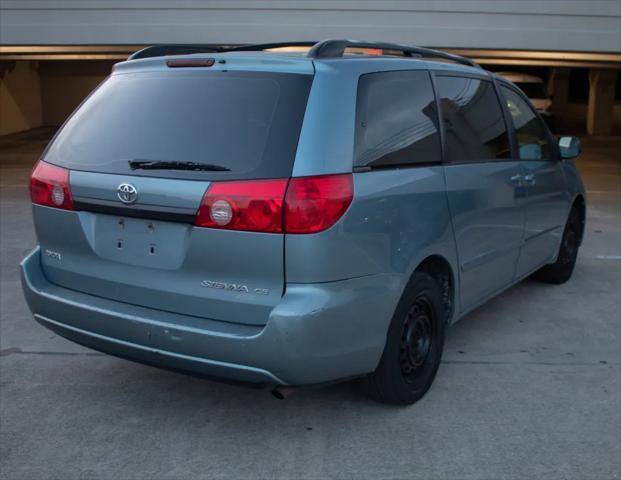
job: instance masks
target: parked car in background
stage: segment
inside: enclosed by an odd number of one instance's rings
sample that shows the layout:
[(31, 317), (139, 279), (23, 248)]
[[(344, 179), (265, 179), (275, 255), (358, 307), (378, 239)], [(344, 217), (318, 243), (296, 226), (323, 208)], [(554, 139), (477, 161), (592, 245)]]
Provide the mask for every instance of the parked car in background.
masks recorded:
[(418, 47), (330, 39), (313, 45), (307, 54), (262, 51), (274, 46), (254, 46), (216, 52), (212, 48), (169, 46), (147, 48), (115, 67), (111, 75), (78, 109), (57, 134), (32, 172), (30, 187), (38, 246), (22, 263), (22, 282), (27, 302), (38, 322), (70, 340), (120, 357), (197, 374), (275, 385), (275, 394), (282, 396), (286, 387), (362, 378), (372, 398), (392, 404), (411, 404), (428, 392), (440, 364), (446, 328), (470, 311), (532, 273), (548, 283), (565, 283), (573, 272), (585, 225), (585, 192), (573, 159), (581, 153), (578, 139), (563, 136), (558, 143), (522, 91), (507, 80), (482, 69), (468, 59)]
[(522, 90), (539, 113), (552, 130), (554, 127), (554, 116), (551, 110), (552, 101), (548, 94), (546, 86), (542, 79), (538, 76), (530, 75), (518, 72), (497, 72), (496, 74), (512, 82)]

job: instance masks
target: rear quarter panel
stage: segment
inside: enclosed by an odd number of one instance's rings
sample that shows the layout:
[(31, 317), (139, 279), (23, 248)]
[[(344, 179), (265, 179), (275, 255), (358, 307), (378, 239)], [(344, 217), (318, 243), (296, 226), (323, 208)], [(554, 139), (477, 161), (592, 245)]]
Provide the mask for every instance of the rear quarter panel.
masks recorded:
[(312, 235), (287, 235), (285, 244), (286, 254), (286, 282), (299, 283), (328, 282), (369, 275), (388, 275), (400, 277), (399, 288), (403, 289), (411, 274), (422, 260), (433, 254), (443, 256), (453, 266), (457, 263), (445, 188), (443, 166), (434, 166), (359, 173), (354, 174), (354, 200), (343, 218), (335, 225), (326, 231)]

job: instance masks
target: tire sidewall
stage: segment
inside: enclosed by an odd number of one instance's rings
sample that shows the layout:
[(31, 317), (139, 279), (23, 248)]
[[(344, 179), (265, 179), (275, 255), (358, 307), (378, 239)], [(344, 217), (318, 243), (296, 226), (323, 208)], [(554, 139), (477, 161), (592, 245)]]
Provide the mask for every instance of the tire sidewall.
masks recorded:
[[(580, 229), (580, 219), (578, 214), (575, 209), (572, 209), (568, 218), (563, 234), (557, 260), (558, 276), (563, 278), (565, 280), (569, 279), (575, 267), (577, 259), (579, 247)], [(574, 230), (576, 244), (569, 263), (562, 263), (563, 252), (562, 249), (566, 247), (565, 243), (569, 230)]]
[[(574, 206), (569, 213), (561, 239), (556, 260), (554, 263), (544, 266), (537, 271), (533, 276), (537, 280), (556, 285), (562, 284), (568, 281), (571, 277), (575, 268), (580, 245), (583, 228), (582, 221), (579, 211)], [(569, 230), (574, 230), (576, 244), (572, 255), (569, 262), (564, 262), (563, 259), (565, 255), (564, 249), (566, 248), (566, 238)]]
[[(429, 274), (416, 272), (406, 287), (394, 314), (388, 331), (386, 344), (376, 375), (380, 376), (383, 389), (387, 389), (395, 401), (390, 403), (410, 404), (421, 398), (427, 391), (433, 382), (441, 360), (444, 345), (445, 325), (444, 311), (441, 290), (438, 284)], [(432, 322), (434, 331), (430, 351), (420, 373), (413, 382), (407, 382), (401, 370), (399, 358), (403, 324), (409, 310), (417, 298), (421, 295), (425, 296), (433, 312)]]

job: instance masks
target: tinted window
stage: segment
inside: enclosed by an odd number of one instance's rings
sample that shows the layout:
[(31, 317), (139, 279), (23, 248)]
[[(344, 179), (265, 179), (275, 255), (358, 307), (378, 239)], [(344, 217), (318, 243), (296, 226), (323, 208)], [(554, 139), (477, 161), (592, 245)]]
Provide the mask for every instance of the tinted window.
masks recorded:
[(547, 159), (551, 158), (549, 140), (544, 125), (535, 112), (518, 93), (507, 87), (501, 85), (501, 90), (512, 118), (519, 148), (519, 158), (529, 160)]
[(437, 122), (436, 104), (429, 74), (425, 71), (398, 71), (375, 73), (361, 76), (358, 88), (355, 141), (355, 166), (388, 166), (435, 162), (441, 162), (440, 143)]
[(492, 82), (470, 78), (456, 77), (445, 77), (439, 76), (437, 84), (445, 131), (447, 161), (454, 162), (488, 160), (507, 158), (511, 157), (509, 142), (505, 122)]
[[(47, 161), (73, 169), (102, 172), (183, 178), (210, 177), (257, 178), (290, 176), (312, 77), (306, 75), (251, 72), (168, 71), (111, 75), (88, 99), (63, 128), (46, 154)], [(207, 172), (164, 170), (129, 170), (128, 160), (196, 162), (214, 164), (229, 168), (230, 172)]]

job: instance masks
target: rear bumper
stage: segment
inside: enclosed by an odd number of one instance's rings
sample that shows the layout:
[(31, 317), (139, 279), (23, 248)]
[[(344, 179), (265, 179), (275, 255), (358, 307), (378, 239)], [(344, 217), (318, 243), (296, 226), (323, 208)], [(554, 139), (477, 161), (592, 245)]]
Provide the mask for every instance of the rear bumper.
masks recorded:
[(62, 336), (94, 349), (144, 363), (199, 374), (247, 382), (298, 385), (326, 382), (365, 374), (374, 370), (382, 354), (387, 328), (400, 291), (400, 277), (385, 275), (370, 276), (329, 283), (288, 285), (282, 300), (273, 310), (265, 326), (242, 325), (171, 313), (118, 302), (60, 287), (49, 282), (41, 269), (40, 251), (37, 247), (21, 264), (22, 285), (27, 302), (37, 321)]

